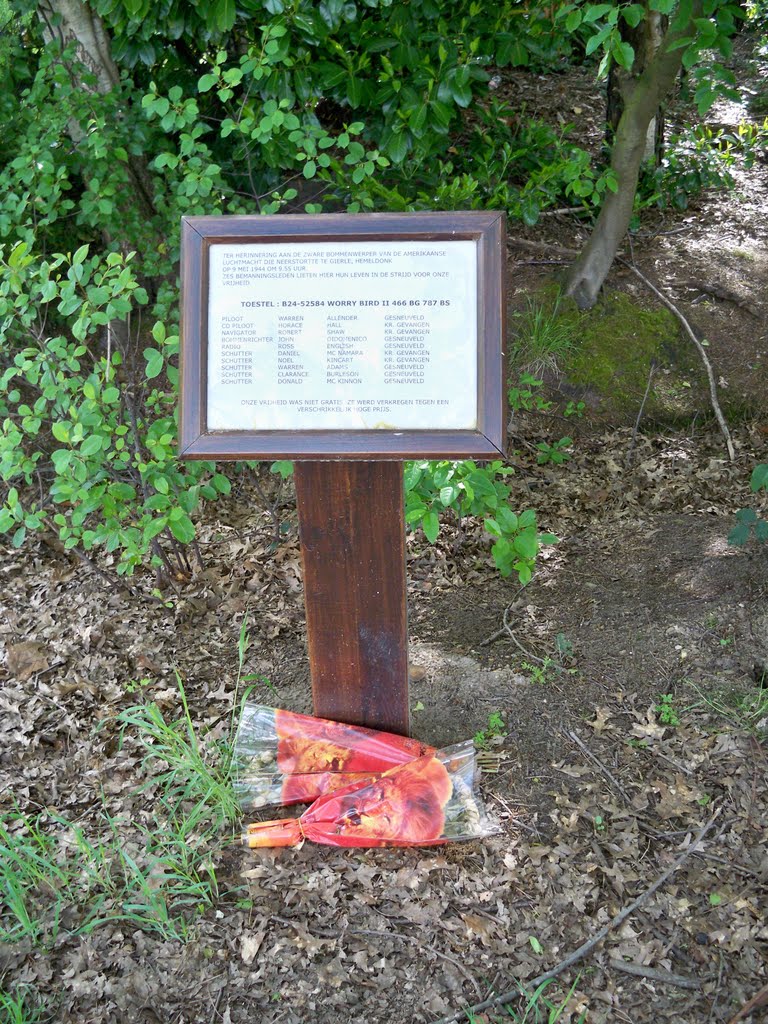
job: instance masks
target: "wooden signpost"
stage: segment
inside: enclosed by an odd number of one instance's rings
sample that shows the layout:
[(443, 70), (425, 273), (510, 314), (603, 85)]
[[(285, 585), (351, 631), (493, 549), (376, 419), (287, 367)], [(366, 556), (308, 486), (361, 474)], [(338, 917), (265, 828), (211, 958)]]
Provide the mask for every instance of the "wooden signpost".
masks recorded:
[(180, 456), (190, 460), (294, 460), (314, 708), (318, 716), (404, 733), (409, 731), (403, 460), (423, 458), (497, 458), (503, 453), (505, 436), (504, 217), (498, 213), (450, 213), (184, 218), (182, 232), (182, 314)]

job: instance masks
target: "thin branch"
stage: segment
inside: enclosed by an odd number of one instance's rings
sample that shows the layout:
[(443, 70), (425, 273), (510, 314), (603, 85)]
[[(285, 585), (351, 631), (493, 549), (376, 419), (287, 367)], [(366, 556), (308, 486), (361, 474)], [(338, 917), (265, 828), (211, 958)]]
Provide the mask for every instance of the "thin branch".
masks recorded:
[(505, 609), (503, 619), (504, 629), (521, 652), (531, 659), (543, 665), (547, 664), (546, 660), (538, 657), (530, 652), (519, 642), (511, 628), (508, 621), (508, 614), (511, 609), (511, 605)]
[(764, 1006), (768, 1004), (768, 983), (729, 1020), (728, 1024), (736, 1024), (750, 1014), (753, 1009)]
[(700, 989), (700, 982), (696, 979), (672, 973), (666, 970), (651, 967), (633, 962), (628, 962), (611, 958), (609, 964), (611, 968), (633, 975), (676, 987), (690, 989)]
[(550, 252), (565, 256), (578, 256), (580, 251), (541, 241), (532, 241), (509, 236), (506, 241), (508, 246), (532, 252)]
[[(545, 982), (557, 977), (574, 964), (582, 959), (589, 953), (612, 931), (622, 924), (624, 920), (642, 905), (671, 877), (694, 852), (717, 821), (720, 813), (719, 809), (704, 826), (690, 845), (659, 877), (630, 904), (622, 910), (592, 937), (552, 969), (525, 984), (519, 983), (516, 988), (470, 1007), (464, 1008), (435, 1022), (435, 1024), (453, 1024), (463, 1017), (470, 1019), (471, 1015), (493, 1006), (503, 1005), (524, 994), (529, 993)], [(730, 1024), (734, 1024), (741, 1018), (737, 1016)]]
[(568, 264), (568, 261), (560, 259), (532, 259), (528, 260), (516, 260), (515, 263), (519, 266), (563, 266)]
[[(508, 631), (506, 625), (503, 626), (488, 637), (479, 643), (479, 646), (487, 646), (499, 638), (507, 634)], [(513, 600), (506, 608), (504, 615), (510, 610), (519, 596), (526, 587), (521, 586), (515, 595)]]
[(87, 554), (77, 546), (66, 548), (58, 538), (58, 530), (46, 515), (43, 521), (48, 530), (53, 534), (56, 542), (51, 542), (44, 535), (42, 540), (55, 550), (77, 560), (105, 582), (112, 591), (123, 590), (127, 592), (134, 598), (138, 598), (139, 594), (124, 578), (111, 576), (104, 570)]
[(629, 805), (631, 801), (625, 789), (621, 784), (609, 770), (586, 745), (581, 739), (575, 731), (563, 730), (565, 736), (575, 742), (587, 757), (605, 776), (621, 796), (625, 803)]
[(626, 464), (629, 468), (631, 464), (639, 427), (650, 390), (653, 377), (657, 366), (656, 361), (653, 357), (650, 363), (648, 379), (646, 389), (641, 403), (636, 421), (634, 425), (632, 436), (626, 457)]
[(715, 379), (711, 364), (704, 348), (694, 332), (685, 316), (673, 302), (662, 292), (633, 264), (618, 255), (616, 259), (635, 274), (679, 320), (688, 336), (696, 347), (705, 368), (708, 378), (711, 402), (719, 427), (725, 438), (730, 462), (735, 460), (735, 451), (729, 430), (718, 401)]

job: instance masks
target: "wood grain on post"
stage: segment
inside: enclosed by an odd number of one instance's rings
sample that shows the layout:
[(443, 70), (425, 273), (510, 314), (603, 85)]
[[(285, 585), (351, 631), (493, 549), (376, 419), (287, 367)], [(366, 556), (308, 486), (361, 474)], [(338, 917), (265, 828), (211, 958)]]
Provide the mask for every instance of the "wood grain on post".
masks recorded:
[(398, 461), (305, 462), (297, 462), (294, 469), (301, 540), (309, 654), (315, 714), (321, 717), (405, 734), (409, 732), (403, 464)]

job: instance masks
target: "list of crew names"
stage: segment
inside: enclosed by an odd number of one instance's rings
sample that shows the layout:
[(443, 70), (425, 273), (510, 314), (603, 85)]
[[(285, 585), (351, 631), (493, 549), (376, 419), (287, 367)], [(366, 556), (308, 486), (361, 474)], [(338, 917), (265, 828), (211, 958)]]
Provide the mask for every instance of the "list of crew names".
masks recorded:
[(263, 244), (220, 244), (211, 246), (208, 339), (208, 428), (215, 430), (332, 429), (472, 429), (477, 423), (477, 344), (476, 243), (462, 240), (430, 242), (370, 242)]

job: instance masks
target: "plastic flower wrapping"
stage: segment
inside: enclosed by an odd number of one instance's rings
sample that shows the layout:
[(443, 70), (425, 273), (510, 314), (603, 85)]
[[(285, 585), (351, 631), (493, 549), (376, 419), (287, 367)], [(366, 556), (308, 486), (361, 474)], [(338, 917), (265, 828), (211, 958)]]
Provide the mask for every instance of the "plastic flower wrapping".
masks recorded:
[(339, 847), (426, 846), (485, 837), (499, 830), (487, 814), (477, 790), (478, 769), (474, 744), (469, 741), (439, 751), (404, 737), (251, 705), (243, 718), (235, 747), (243, 770), (238, 781), (238, 792), (245, 808), (316, 799), (301, 816), (248, 824), (242, 843), (251, 848), (301, 845), (306, 840)]
[(353, 783), (373, 780), (388, 769), (434, 752), (433, 748), (412, 739), (394, 734), (330, 721), (250, 703), (245, 703), (235, 742), (236, 794), (242, 807), (247, 810), (268, 806), (310, 802), (322, 795)]

